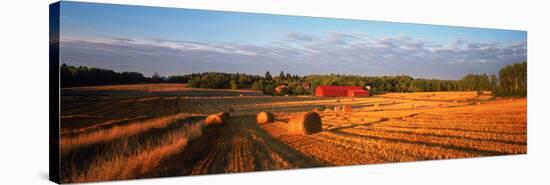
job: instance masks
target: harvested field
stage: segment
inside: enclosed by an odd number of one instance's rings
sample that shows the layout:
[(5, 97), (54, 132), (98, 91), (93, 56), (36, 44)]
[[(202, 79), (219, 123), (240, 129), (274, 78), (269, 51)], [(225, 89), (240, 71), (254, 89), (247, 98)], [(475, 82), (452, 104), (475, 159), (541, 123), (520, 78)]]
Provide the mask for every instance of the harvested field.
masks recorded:
[[(474, 157), (511, 154), (523, 154), (527, 152), (526, 101), (524, 99), (518, 102), (502, 101), (493, 101), (487, 104), (462, 106), (444, 109), (437, 108), (417, 110), (406, 110), (342, 113), (338, 112), (321, 112), (325, 131), (315, 135), (298, 137), (287, 135), (285, 130), (287, 127), (285, 122), (280, 122), (275, 125), (266, 125), (262, 127), (274, 136), (303, 152), (335, 164), (364, 164), (384, 162), (416, 161), (423, 160)], [(330, 149), (323, 151), (316, 147), (303, 147), (307, 146), (323, 146), (332, 144), (336, 149)], [(347, 161), (352, 153), (356, 153), (358, 162)], [(339, 150), (349, 151), (349, 154), (332, 153)]]
[[(66, 183), (153, 177), (274, 170), (326, 166), (368, 164), (476, 157), (527, 153), (527, 102), (525, 98), (512, 101), (487, 97), (476, 92), (392, 93), (365, 98), (322, 98), (306, 96), (275, 97), (259, 95), (254, 90), (247, 94), (242, 91), (216, 90), (205, 96), (191, 96), (189, 92), (203, 94), (199, 89), (190, 90), (183, 85), (162, 84), (158, 85), (141, 85), (109, 86), (63, 89), (61, 101), (61, 142), (62, 176), (66, 178)], [(318, 112), (322, 121), (322, 131), (308, 135), (288, 134), (289, 124), (293, 116), (321, 108)], [(229, 115), (221, 127), (205, 127), (204, 119), (209, 115), (227, 111)], [(258, 113), (264, 111), (273, 113), (274, 119), (258, 125)], [(347, 107), (350, 111), (334, 111), (334, 107)], [(237, 93), (245, 96), (233, 96)]]
[(379, 95), (380, 97), (398, 99), (416, 100), (441, 101), (457, 101), (480, 100), (487, 100), (491, 98), (490, 92), (488, 93), (480, 93), (472, 91), (470, 92), (432, 92), (410, 93), (391, 93)]

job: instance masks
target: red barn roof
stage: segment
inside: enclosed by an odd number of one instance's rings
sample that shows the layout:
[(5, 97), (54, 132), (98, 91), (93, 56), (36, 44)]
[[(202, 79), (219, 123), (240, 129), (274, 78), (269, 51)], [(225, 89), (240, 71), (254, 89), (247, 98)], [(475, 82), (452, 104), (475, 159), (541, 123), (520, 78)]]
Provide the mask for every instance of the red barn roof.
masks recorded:
[(350, 90), (362, 90), (364, 89), (360, 86), (318, 86), (317, 88), (324, 90), (347, 90), (345, 91)]
[(337, 97), (343, 97), (348, 96), (352, 97), (363, 96), (368, 96), (369, 92), (365, 90), (360, 86), (318, 86), (315, 90), (315, 94), (316, 96)]

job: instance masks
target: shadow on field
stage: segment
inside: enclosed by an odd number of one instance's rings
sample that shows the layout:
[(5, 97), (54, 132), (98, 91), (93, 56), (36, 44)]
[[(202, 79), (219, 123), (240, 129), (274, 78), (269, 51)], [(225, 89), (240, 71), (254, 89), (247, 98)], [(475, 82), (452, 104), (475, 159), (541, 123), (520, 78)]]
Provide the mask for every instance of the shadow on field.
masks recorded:
[(443, 148), (448, 149), (458, 150), (466, 152), (476, 153), (485, 156), (487, 156), (506, 155), (507, 153), (502, 152), (485, 150), (468, 147), (451, 145), (452, 144), (441, 144), (433, 142), (411, 141), (403, 139), (388, 138), (388, 137), (373, 136), (365, 135), (350, 133), (342, 131), (338, 131), (332, 130), (334, 131), (328, 131), (330, 132), (337, 135), (344, 136), (352, 138), (357, 138), (377, 140), (381, 140), (389, 142), (398, 143), (415, 144), (427, 146)]
[(389, 120), (389, 118), (383, 118), (378, 121), (371, 122), (358, 124), (351, 124), (346, 126), (332, 127), (329, 129), (325, 129), (328, 131), (338, 131), (343, 129), (352, 128), (359, 126), (371, 126), (371, 125), (385, 122)]
[(163, 169), (158, 169), (158, 173), (153, 176), (173, 176), (190, 175), (211, 174), (252, 171), (275, 170), (298, 168), (316, 167), (330, 165), (303, 154), (267, 133), (256, 124), (254, 115), (244, 115), (230, 117), (229, 123), (221, 127), (208, 127), (204, 129), (202, 137), (196, 139), (189, 142), (184, 150), (167, 160), (161, 165)]

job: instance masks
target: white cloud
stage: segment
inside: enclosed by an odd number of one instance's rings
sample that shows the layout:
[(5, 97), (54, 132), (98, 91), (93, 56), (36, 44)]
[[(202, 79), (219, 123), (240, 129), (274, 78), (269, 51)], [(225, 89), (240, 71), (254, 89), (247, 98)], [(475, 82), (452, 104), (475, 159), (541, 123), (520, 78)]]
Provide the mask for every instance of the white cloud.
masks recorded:
[[(78, 65), (93, 65), (101, 64), (105, 67), (119, 68), (129, 70), (145, 69), (144, 73), (160, 72), (166, 74), (178, 74), (192, 72), (214, 71), (241, 72), (261, 74), (267, 70), (274, 71), (282, 70), (293, 73), (305, 74), (322, 73), (341, 73), (365, 75), (385, 75), (408, 74), (417, 77), (431, 77), (451, 79), (456, 79), (467, 73), (496, 73), (500, 67), (510, 63), (525, 61), (527, 57), (526, 41), (510, 43), (495, 43), (476, 42), (459, 39), (446, 46), (431, 40), (418, 39), (405, 35), (399, 35), (381, 38), (375, 38), (364, 33), (355, 33), (334, 32), (319, 36), (300, 33), (289, 33), (282, 36), (280, 40), (276, 40), (271, 44), (208, 43), (153, 39), (117, 38), (100, 37), (90, 38), (61, 38), (62, 62)], [(140, 67), (135, 65), (142, 65), (146, 67)]]
[(95, 37), (93, 38), (88, 38), (84, 39), (80, 38), (62, 38), (62, 42), (67, 43), (96, 44), (115, 45), (126, 46), (131, 45), (149, 47), (167, 48), (184, 51), (207, 51), (211, 52), (231, 54), (250, 55), (256, 55), (255, 53), (245, 50), (241, 50), (230, 45), (216, 44), (212, 44), (193, 42), (178, 41), (155, 39), (133, 39), (127, 38), (105, 37)]
[(284, 35), (283, 36), (283, 40), (284, 40), (292, 42), (311, 42), (316, 40), (317, 39), (315, 36), (306, 34), (303, 34), (295, 32), (290, 32)]

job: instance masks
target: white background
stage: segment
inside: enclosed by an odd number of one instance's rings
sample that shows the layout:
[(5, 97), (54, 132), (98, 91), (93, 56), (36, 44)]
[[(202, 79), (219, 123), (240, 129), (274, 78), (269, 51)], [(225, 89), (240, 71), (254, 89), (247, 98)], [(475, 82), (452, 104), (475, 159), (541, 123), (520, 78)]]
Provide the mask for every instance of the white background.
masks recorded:
[[(101, 2), (207, 9), (311, 16), (416, 23), (524, 30), (528, 30), (528, 155), (437, 161), (344, 167), (221, 175), (217, 175), (141, 180), (119, 181), (113, 184), (256, 184), (333, 184), (337, 185), (350, 184), (519, 184), (549, 184), (548, 173), (550, 140), (548, 98), (548, 65), (550, 52), (548, 48), (550, 31), (548, 7), (543, 1), (497, 1), (461, 0), (450, 1), (434, 0), (380, 0), (369, 2), (361, 0), (316, 0), (312, 1), (300, 0), (163, 0), (95, 0)], [(0, 184), (52, 184), (47, 181), (48, 169), (48, 4), (54, 2), (41, 0), (31, 1), (11, 0), (2, 2), (0, 20), (0, 78), (1, 82), (0, 99)]]

